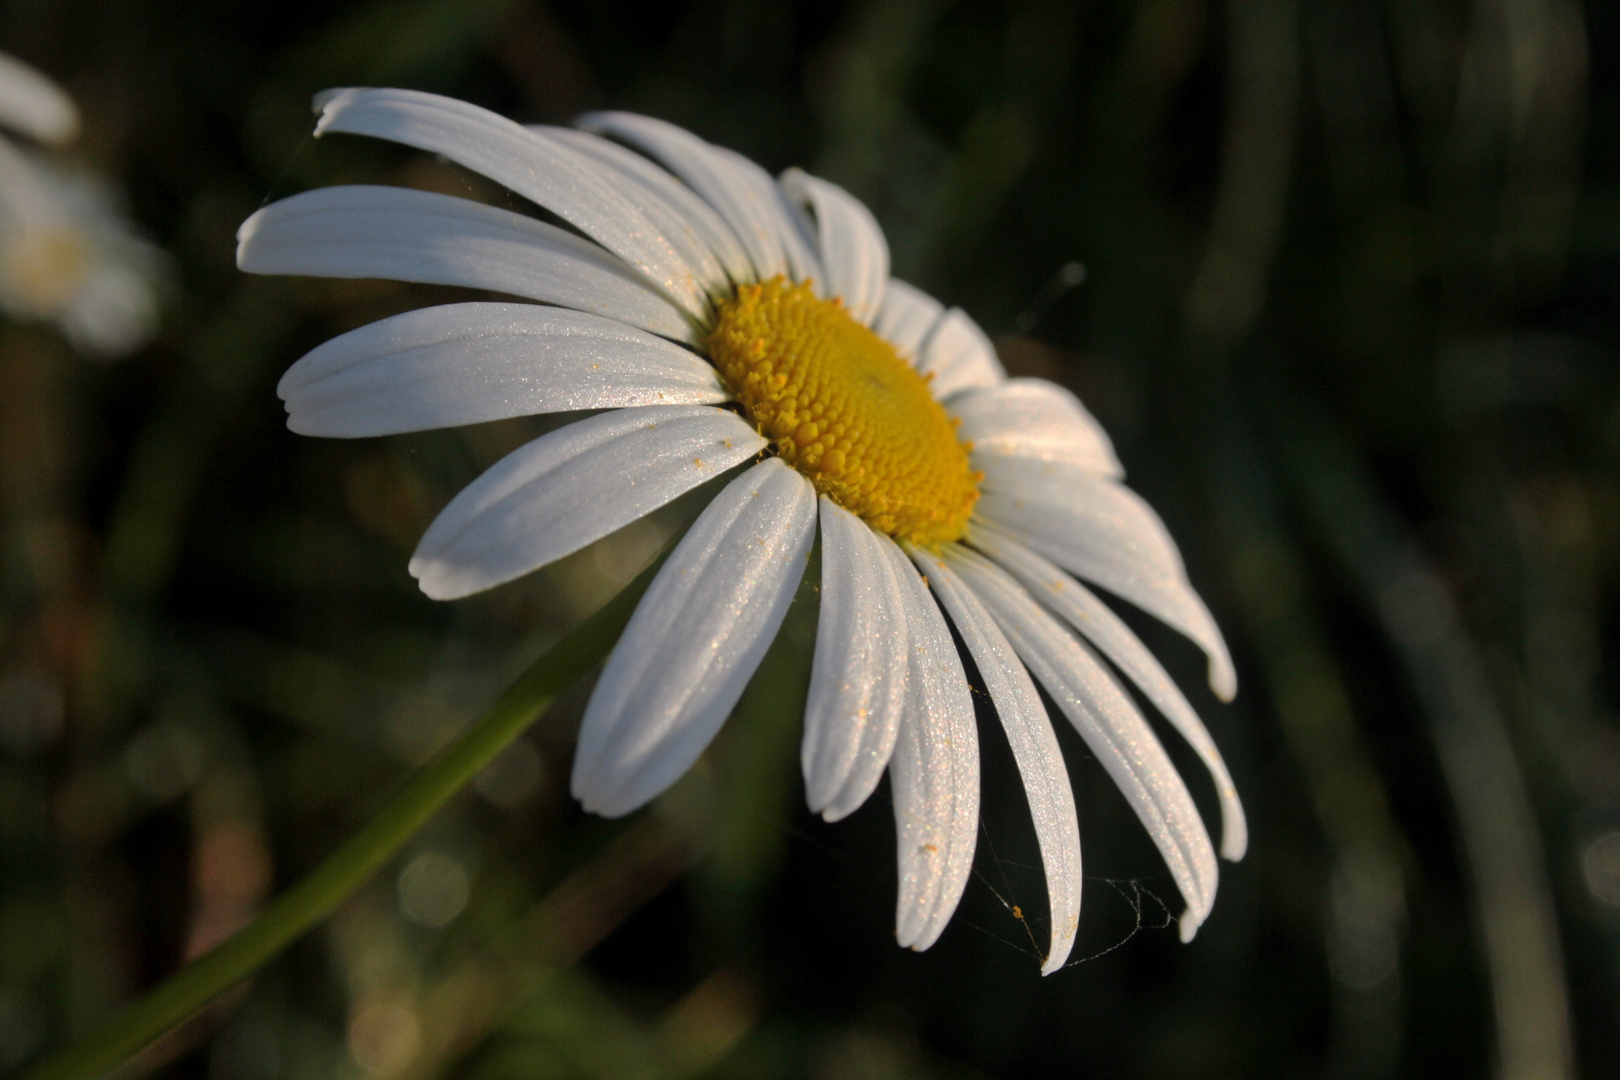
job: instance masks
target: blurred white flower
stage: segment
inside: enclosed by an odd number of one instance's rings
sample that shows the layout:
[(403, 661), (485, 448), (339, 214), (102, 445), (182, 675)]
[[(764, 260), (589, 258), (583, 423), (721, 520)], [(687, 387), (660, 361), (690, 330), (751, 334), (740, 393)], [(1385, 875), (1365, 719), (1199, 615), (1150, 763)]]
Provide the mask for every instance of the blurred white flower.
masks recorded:
[(1052, 922), (1044, 972), (1063, 967), (1076, 936), (1082, 879), (1078, 820), (1069, 780), (1038, 681), (1112, 776), (1159, 848), (1187, 904), (1181, 931), (1189, 939), (1212, 909), (1218, 877), (1216, 853), (1185, 784), (1120, 679), (1129, 679), (1194, 747), (1213, 776), (1224, 819), (1222, 854), (1236, 860), (1246, 848), (1246, 825), (1231, 779), (1199, 717), (1157, 661), (1109, 607), (1075, 578), (1088, 579), (1182, 631), (1207, 650), (1213, 689), (1230, 699), (1236, 682), (1226, 647), (1158, 516), (1126, 487), (1108, 437), (1072, 394), (1044, 380), (1007, 378), (990, 342), (969, 317), (890, 277), (886, 239), (866, 208), (839, 187), (794, 169), (774, 179), (752, 162), (664, 122), (619, 112), (586, 115), (577, 129), (525, 128), (466, 103), (411, 91), (355, 89), (322, 94), (317, 134), (345, 132), (401, 141), (480, 172), (561, 218), (588, 238), (505, 209), (408, 189), (362, 186), (319, 189), (264, 207), (239, 229), (238, 265), (250, 272), (386, 278), (488, 289), (541, 303), (460, 303), (406, 313), (336, 337), (294, 364), (279, 385), (295, 432), (357, 438), (550, 412), (608, 409), (547, 434), (501, 460), (450, 502), (425, 534), (409, 567), (430, 597), (464, 597), (547, 565), (739, 466), (660, 569), (608, 661), (584, 715), (571, 786), (586, 808), (612, 817), (634, 811), (669, 786), (697, 759), (734, 707), (780, 625), (821, 530), (820, 612), (801, 758), (810, 809), (833, 821), (861, 806), (889, 771), (898, 836), (900, 944), (928, 948), (954, 912), (970, 871), (978, 826), (979, 764), (973, 699), (951, 626), (966, 645), (1010, 743), (1027, 792), (1047, 879)]
[(6, 54), (0, 52), (0, 125), (48, 145), (61, 145), (72, 141), (79, 132), (79, 118), (76, 106), (61, 88), (33, 68)]
[[(119, 209), (111, 184), (97, 176), (63, 167), (0, 138), (0, 310), (16, 320), (54, 322), (77, 349), (94, 357), (116, 358), (142, 345), (156, 330), (159, 312), (158, 293), (168, 268), (164, 252), (138, 236)], [(78, 114), (70, 98), (42, 75), (13, 58), (0, 54), (0, 124), (47, 144), (59, 144), (74, 138), (78, 129)]]

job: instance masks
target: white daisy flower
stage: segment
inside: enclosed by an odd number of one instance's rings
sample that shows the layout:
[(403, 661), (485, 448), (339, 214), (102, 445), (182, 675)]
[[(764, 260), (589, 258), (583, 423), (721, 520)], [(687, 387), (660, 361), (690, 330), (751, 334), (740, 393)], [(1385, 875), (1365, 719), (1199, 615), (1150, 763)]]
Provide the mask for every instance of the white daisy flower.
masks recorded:
[[(65, 170), (0, 138), (0, 310), (18, 320), (55, 322), (76, 348), (90, 355), (109, 358), (126, 354), (149, 339), (157, 327), (159, 283), (166, 271), (165, 255), (136, 234), (119, 210), (113, 193), (102, 179), (83, 173)], [(0, 124), (42, 142), (57, 144), (71, 140), (78, 131), (78, 114), (70, 98), (44, 76), (11, 57), (0, 54)]]
[(1186, 787), (1120, 677), (1133, 684), (1193, 746), (1212, 774), (1223, 814), (1222, 854), (1242, 857), (1247, 827), (1230, 777), (1202, 722), (1155, 658), (1081, 578), (1157, 616), (1206, 650), (1214, 691), (1230, 699), (1236, 680), (1226, 647), (1159, 518), (1125, 486), (1108, 437), (1073, 395), (1048, 381), (1007, 378), (990, 342), (969, 317), (890, 277), (885, 237), (865, 207), (837, 186), (794, 169), (774, 180), (756, 164), (662, 121), (623, 113), (591, 113), (574, 129), (526, 128), (469, 104), (410, 90), (345, 89), (320, 96), (317, 132), (376, 136), (442, 155), (498, 182), (579, 230), (445, 195), (370, 185), (319, 189), (264, 207), (239, 229), (238, 265), (249, 272), (385, 278), (487, 289), (539, 303), (459, 303), (409, 312), (337, 337), (295, 363), (280, 383), (294, 432), (335, 437), (374, 436), (547, 412), (608, 409), (540, 437), (497, 463), (450, 502), (424, 535), (409, 568), (430, 597), (458, 598), (516, 578), (584, 547), (716, 476), (740, 468), (672, 551), (611, 654), (584, 714), (571, 788), (587, 809), (613, 817), (641, 808), (693, 765), (735, 705), (782, 621), (821, 530), (820, 612), (801, 755), (809, 808), (834, 821), (862, 805), (888, 770), (898, 834), (898, 942), (920, 951), (935, 941), (956, 907), (970, 871), (978, 824), (979, 766), (973, 700), (951, 626), (976, 664), (1026, 786), (1048, 884), (1052, 925), (1044, 972), (1060, 969), (1073, 946), (1081, 900), (1081, 849), (1074, 799), (1051, 721), (1035, 688), (1042, 685), (1120, 787), (1159, 848), (1186, 902), (1181, 935), (1188, 940), (1210, 911), (1217, 885), (1216, 853)]

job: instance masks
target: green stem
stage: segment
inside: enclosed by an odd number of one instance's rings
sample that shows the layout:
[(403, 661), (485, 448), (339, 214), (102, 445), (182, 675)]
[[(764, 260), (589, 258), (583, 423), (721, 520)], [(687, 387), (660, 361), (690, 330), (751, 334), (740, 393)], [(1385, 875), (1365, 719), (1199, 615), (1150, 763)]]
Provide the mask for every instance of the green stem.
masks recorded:
[(322, 920), (375, 873), (454, 795), (547, 709), (564, 689), (599, 662), (616, 640), (657, 567), (657, 561), (605, 607), (533, 663), (478, 720), (428, 764), (353, 837), (310, 874), (263, 911), (251, 924), (168, 978), (75, 1045), (29, 1071), (21, 1080), (91, 1080), (112, 1070), (192, 1014), (247, 977)]

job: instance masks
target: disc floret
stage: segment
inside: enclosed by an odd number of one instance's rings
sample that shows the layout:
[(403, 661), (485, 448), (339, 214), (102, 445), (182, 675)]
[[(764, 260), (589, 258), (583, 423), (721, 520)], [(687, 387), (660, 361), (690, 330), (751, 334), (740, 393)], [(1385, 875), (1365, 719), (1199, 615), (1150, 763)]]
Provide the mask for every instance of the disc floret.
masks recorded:
[(957, 438), (956, 423), (931, 395), (927, 384), (886, 341), (850, 316), (839, 300), (818, 299), (809, 282), (792, 283), (780, 277), (741, 289), (718, 305), (718, 318), (707, 340), (711, 358), (759, 432), (771, 440), (781, 458), (811, 480), (816, 489), (890, 537), (931, 548), (963, 537), (983, 475), (971, 469), (967, 445)]

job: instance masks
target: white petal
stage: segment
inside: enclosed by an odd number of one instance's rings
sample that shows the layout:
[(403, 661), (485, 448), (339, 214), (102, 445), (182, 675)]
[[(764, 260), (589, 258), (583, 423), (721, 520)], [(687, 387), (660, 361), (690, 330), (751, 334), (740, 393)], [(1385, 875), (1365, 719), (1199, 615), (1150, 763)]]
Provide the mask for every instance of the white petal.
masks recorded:
[(436, 599), (456, 599), (513, 579), (580, 549), (735, 466), (763, 448), (765, 441), (734, 413), (702, 406), (654, 406), (599, 414), (544, 435), (504, 457), (454, 498), (426, 531), (408, 567), (426, 594)]
[(1186, 578), (1178, 551), (1158, 516), (1136, 494), (1104, 477), (1059, 463), (986, 456), (974, 461), (986, 474), (975, 515), (980, 520), (998, 528), (1079, 577), (1099, 585), (1149, 612), (1198, 643), (1208, 655), (1210, 686), (1225, 701), (1236, 692), (1236, 676), (1227, 647), (1211, 615)]
[[(62, 200), (59, 179), (34, 155), (24, 153), (8, 139), (0, 138), (0, 229), (6, 234), (42, 227), (63, 228), (82, 235), (82, 230), (74, 225), (71, 212)], [(35, 308), (39, 307), (39, 301), (32, 301)]]
[(288, 369), (277, 388), (289, 412), (289, 428), (301, 434), (334, 437), (364, 437), (468, 424), (521, 415), (660, 404), (714, 404), (730, 398), (711, 366), (681, 347), (623, 324), (580, 312), (531, 304), (467, 303), (414, 310), (356, 329), (320, 345)]
[(79, 133), (79, 116), (73, 101), (59, 86), (35, 69), (8, 55), (0, 53), (0, 124), (40, 141), (55, 144), (70, 142)]
[(150, 272), (134, 265), (115, 263), (108, 260), (92, 271), (67, 309), (60, 314), (59, 323), (71, 343), (84, 353), (105, 357), (125, 356), (156, 333), (160, 315), (159, 302)]
[(760, 280), (783, 274), (797, 278), (820, 277), (819, 268), (782, 193), (763, 169), (732, 151), (709, 144), (697, 136), (665, 121), (626, 112), (593, 112), (575, 121), (582, 128), (626, 142), (656, 159), (698, 193), (730, 227), (748, 253)]
[(788, 267), (788, 277), (798, 281), (814, 281), (817, 295), (825, 296), (825, 278), (812, 233), (804, 220), (772, 177), (761, 166), (730, 148), (710, 144), (709, 151), (723, 168), (729, 168), (742, 184), (752, 191), (754, 200), (766, 215), (771, 227), (777, 232)]
[(863, 804), (878, 784), (891, 755), (905, 700), (910, 649), (904, 615), (906, 603), (887, 548), (894, 543), (824, 496), (820, 500), (822, 550), (819, 618), (801, 755), (809, 808), (829, 821), (839, 820)]
[(952, 308), (935, 324), (920, 352), (917, 365), (919, 373), (930, 378), (930, 391), (936, 399), (942, 401), (963, 390), (995, 387), (1006, 380), (1006, 374), (990, 341), (976, 323), (959, 308)]
[(693, 764), (731, 711), (779, 627), (803, 573), (815, 533), (816, 497), (809, 482), (777, 459), (769, 459), (732, 482), (701, 515), (660, 570), (608, 660), (584, 715), (574, 766), (571, 789), (588, 810), (610, 817), (628, 814), (661, 792)]
[(976, 526), (970, 533), (970, 543), (1014, 575), (1036, 598), (1075, 627), (1142, 690), (1197, 752), (1213, 778), (1222, 809), (1221, 855), (1233, 861), (1242, 859), (1247, 847), (1246, 816), (1223, 758), (1199, 717), (1159, 662), (1120, 618), (1101, 600), (1066, 573), (1026, 547), (992, 529)]
[(700, 271), (685, 261), (639, 209), (574, 150), (487, 110), (465, 102), (413, 90), (360, 88), (345, 90), (320, 100), (321, 115), (314, 133), (344, 132), (386, 139), (442, 155), (497, 182), (563, 218), (641, 272), (695, 318), (704, 318), (708, 305)]
[(509, 211), (450, 196), (401, 188), (356, 185), (321, 188), (264, 207), (244, 222), (238, 232), (237, 266), (248, 272), (351, 278), (370, 277), (487, 289), (595, 313), (677, 340), (696, 341), (692, 325), (683, 313), (614, 255), (561, 229)]
[(891, 277), (886, 285), (881, 307), (873, 325), (874, 331), (896, 348), (901, 356), (915, 361), (930, 332), (943, 314), (944, 308), (938, 301), (915, 287)]
[(934, 943), (955, 911), (971, 871), (977, 832), (979, 797), (979, 756), (971, 691), (947, 625), (919, 575), (894, 548), (907, 601), (906, 616), (912, 652), (908, 673), (908, 697), (889, 768), (896, 823), (899, 878), (896, 937), (899, 944), (921, 952)]
[(1124, 475), (1106, 432), (1070, 391), (1042, 379), (1016, 378), (992, 388), (964, 392), (952, 399), (950, 412), (961, 421), (958, 437), (973, 444), (974, 454), (1024, 457), (1047, 461), (1061, 461), (1117, 479)]
[(796, 169), (788, 169), (779, 180), (785, 192), (813, 211), (819, 239), (819, 255), (827, 277), (826, 294), (842, 298), (849, 313), (863, 324), (870, 325), (881, 308), (888, 279), (889, 253), (884, 234), (866, 206), (835, 184)]
[(1130, 698), (1087, 647), (1042, 610), (1022, 587), (988, 559), (955, 545), (944, 556), (990, 610), (1022, 660), (1070, 720), (1127, 799), (1159, 849), (1188, 906), (1181, 920), (1182, 939), (1189, 941), (1212, 907), (1218, 880), (1218, 867), (1213, 846), (1183, 781)]
[(644, 157), (620, 145), (587, 132), (564, 127), (533, 125), (531, 129), (564, 144), (589, 160), (644, 213), (693, 267), (697, 268), (712, 297), (728, 292), (731, 278), (752, 279), (752, 267), (734, 235), (707, 204), (675, 178)]
[(1067, 462), (986, 454), (972, 462), (985, 473), (980, 487), (984, 493), (1017, 499), (1033, 509), (1029, 512), (1065, 515), (1085, 524), (1077, 541), (1151, 566), (1154, 570), (1177, 575), (1184, 574), (1184, 563), (1166, 527), (1148, 504), (1123, 484)]
[(973, 657), (1011, 746), (1026, 792), (1046, 875), (1051, 916), (1050, 946), (1041, 972), (1047, 975), (1061, 968), (1070, 954), (1079, 923), (1082, 883), (1082, 860), (1077, 812), (1070, 782), (1053, 726), (1027, 671), (981, 601), (940, 558), (909, 547), (909, 554), (922, 570)]
[(617, 143), (594, 134), (569, 128), (546, 128), (556, 137), (623, 177), (656, 194), (706, 246), (718, 260), (732, 282), (752, 282), (757, 274), (748, 254), (731, 228), (708, 203), (688, 186), (647, 158)]

